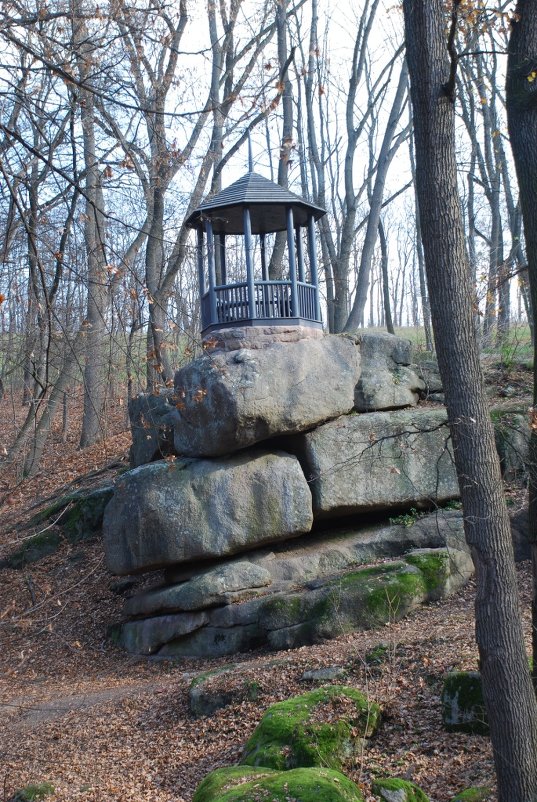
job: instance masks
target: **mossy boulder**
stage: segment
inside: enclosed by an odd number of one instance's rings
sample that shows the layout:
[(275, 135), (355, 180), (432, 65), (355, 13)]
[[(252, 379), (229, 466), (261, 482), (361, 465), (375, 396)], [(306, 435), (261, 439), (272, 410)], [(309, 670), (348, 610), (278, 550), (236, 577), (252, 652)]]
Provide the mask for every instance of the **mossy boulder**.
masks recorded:
[(458, 793), (450, 802), (485, 802), (492, 798), (492, 793), (490, 788), (486, 787), (470, 787)]
[(55, 793), (55, 790), (51, 783), (47, 782), (40, 782), (42, 783), (31, 784), (17, 791), (13, 796), (9, 798), (8, 802), (38, 802)]
[(277, 771), (265, 768), (258, 769), (245, 766), (235, 766), (216, 770), (209, 774), (198, 787), (193, 798), (193, 802), (251, 802), (258, 799), (273, 802), (328, 802), (363, 802), (363, 797), (358, 787), (340, 772), (324, 768), (299, 768), (288, 771)]
[(287, 770), (299, 767), (322, 766), (340, 770), (363, 745), (363, 739), (372, 736), (378, 727), (381, 708), (356, 689), (340, 686), (330, 686), (312, 691), (272, 705), (267, 711), (246, 745), (241, 763), (245, 765), (269, 767), (279, 770)]
[(268, 630), (268, 641), (272, 648), (281, 649), (319, 642), (349, 631), (374, 628), (391, 620), (398, 620), (420, 604), (428, 599), (427, 580), (421, 570), (407, 561), (395, 561), (353, 571), (335, 579), (326, 581), (304, 593), (281, 594), (264, 602), (258, 618)]
[(423, 791), (413, 783), (405, 780), (394, 778), (377, 779), (373, 784), (372, 789), (375, 796), (383, 802), (429, 802), (429, 799)]
[(442, 703), (442, 715), (445, 728), (449, 731), (456, 731), (486, 735), (489, 731), (483, 696), (480, 672), (472, 671), (449, 672), (444, 678), (444, 682), (441, 699)]
[(26, 538), (23, 542), (21, 546), (5, 558), (0, 561), (0, 568), (6, 568), (19, 569), (27, 565), (38, 561), (56, 552), (62, 540), (61, 535), (56, 531), (48, 531)]

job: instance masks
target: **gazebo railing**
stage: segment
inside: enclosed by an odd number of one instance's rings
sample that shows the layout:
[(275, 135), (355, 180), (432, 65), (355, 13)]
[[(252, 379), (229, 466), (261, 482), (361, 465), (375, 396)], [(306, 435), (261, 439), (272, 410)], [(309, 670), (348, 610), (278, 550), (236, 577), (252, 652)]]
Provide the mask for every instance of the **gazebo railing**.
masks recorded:
[(313, 285), (297, 281), (296, 303), (297, 309), (293, 308), (292, 284), (289, 280), (254, 281), (253, 307), (256, 317), (251, 316), (247, 281), (214, 287), (215, 303), (211, 304), (210, 290), (203, 295), (201, 308), (203, 329), (216, 325), (235, 324), (256, 319), (269, 320), (303, 319), (317, 323), (321, 322), (318, 307), (317, 288)]

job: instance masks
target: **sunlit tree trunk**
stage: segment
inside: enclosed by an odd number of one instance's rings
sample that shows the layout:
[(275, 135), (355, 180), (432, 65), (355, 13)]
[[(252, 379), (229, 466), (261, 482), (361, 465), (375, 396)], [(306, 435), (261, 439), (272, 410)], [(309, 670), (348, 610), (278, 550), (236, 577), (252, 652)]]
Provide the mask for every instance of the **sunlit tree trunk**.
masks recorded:
[(410, 74), (416, 145), (416, 177), (430, 301), (439, 366), (443, 382), (463, 508), (466, 536), (476, 568), (476, 638), (479, 650), (484, 697), (489, 720), (500, 802), (534, 802), (537, 798), (537, 705), (529, 672), (520, 617), (512, 543), (492, 425), (488, 409), (473, 319), (471, 276), (466, 252), (458, 191), (455, 152), (455, 68), (453, 41), (457, 24), (456, 13), (459, 3), (454, 0), (450, 39), (446, 38), (446, 16), (442, 0), (403, 0), (407, 54)]

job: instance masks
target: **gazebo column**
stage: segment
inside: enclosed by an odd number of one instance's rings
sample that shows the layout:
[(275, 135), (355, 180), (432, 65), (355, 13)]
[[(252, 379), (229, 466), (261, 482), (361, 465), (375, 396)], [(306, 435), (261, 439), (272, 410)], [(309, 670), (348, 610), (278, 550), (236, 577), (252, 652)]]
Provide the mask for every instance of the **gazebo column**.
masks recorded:
[(203, 252), (203, 230), (199, 228), (197, 230), (197, 249), (196, 247), (197, 257), (198, 279), (200, 296), (202, 329), (209, 325), (209, 321), (205, 320), (204, 307), (205, 283)]
[(255, 287), (254, 279), (253, 256), (253, 243), (251, 227), (251, 221), (249, 208), (245, 207), (243, 213), (244, 236), (245, 242), (245, 254), (247, 278), (248, 308), (248, 318), (252, 320), (256, 318)]
[(286, 212), (287, 222), (287, 238), (289, 262), (289, 267), (291, 287), (291, 308), (289, 317), (300, 317), (300, 313), (298, 301), (297, 273), (296, 264), (293, 211), (289, 205)]
[(218, 237), (219, 256), (220, 268), (220, 283), (223, 285), (227, 284), (227, 266), (226, 262), (225, 239), (225, 234), (221, 233)]
[(315, 228), (313, 215), (309, 215), (308, 220), (308, 247), (310, 267), (311, 277), (311, 283), (314, 287), (315, 320), (321, 323), (321, 316), (319, 298), (318, 273), (317, 264), (317, 257), (315, 241)]
[[(268, 282), (269, 280), (268, 267), (266, 259), (266, 245), (265, 234), (261, 233), (259, 237), (260, 243), (261, 269), (263, 282)], [(262, 317), (274, 317), (274, 310), (271, 311), (269, 288), (266, 284), (263, 287), (263, 305), (264, 307)]]
[(304, 261), (303, 244), (302, 237), (300, 231), (300, 227), (297, 227), (295, 231), (296, 239), (296, 249), (298, 269), (298, 281), (304, 284), (305, 280), (305, 272)]
[(216, 283), (215, 258), (213, 227), (210, 218), (205, 221), (207, 237), (207, 250), (208, 268), (209, 290), (210, 321), (210, 325), (218, 323), (217, 306), (215, 287)]

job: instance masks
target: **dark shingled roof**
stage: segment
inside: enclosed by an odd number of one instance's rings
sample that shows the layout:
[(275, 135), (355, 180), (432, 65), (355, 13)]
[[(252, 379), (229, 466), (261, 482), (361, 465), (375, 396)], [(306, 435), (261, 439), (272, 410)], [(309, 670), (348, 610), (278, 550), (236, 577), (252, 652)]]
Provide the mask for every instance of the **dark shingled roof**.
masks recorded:
[(250, 207), (252, 233), (257, 234), (286, 230), (286, 208), (292, 206), (295, 225), (305, 226), (311, 213), (316, 221), (325, 214), (325, 210), (307, 201), (290, 191), (254, 172), (250, 171), (234, 183), (203, 203), (187, 219), (186, 224), (193, 228), (203, 228), (204, 217), (211, 217), (214, 233), (243, 234), (243, 210), (246, 205)]

